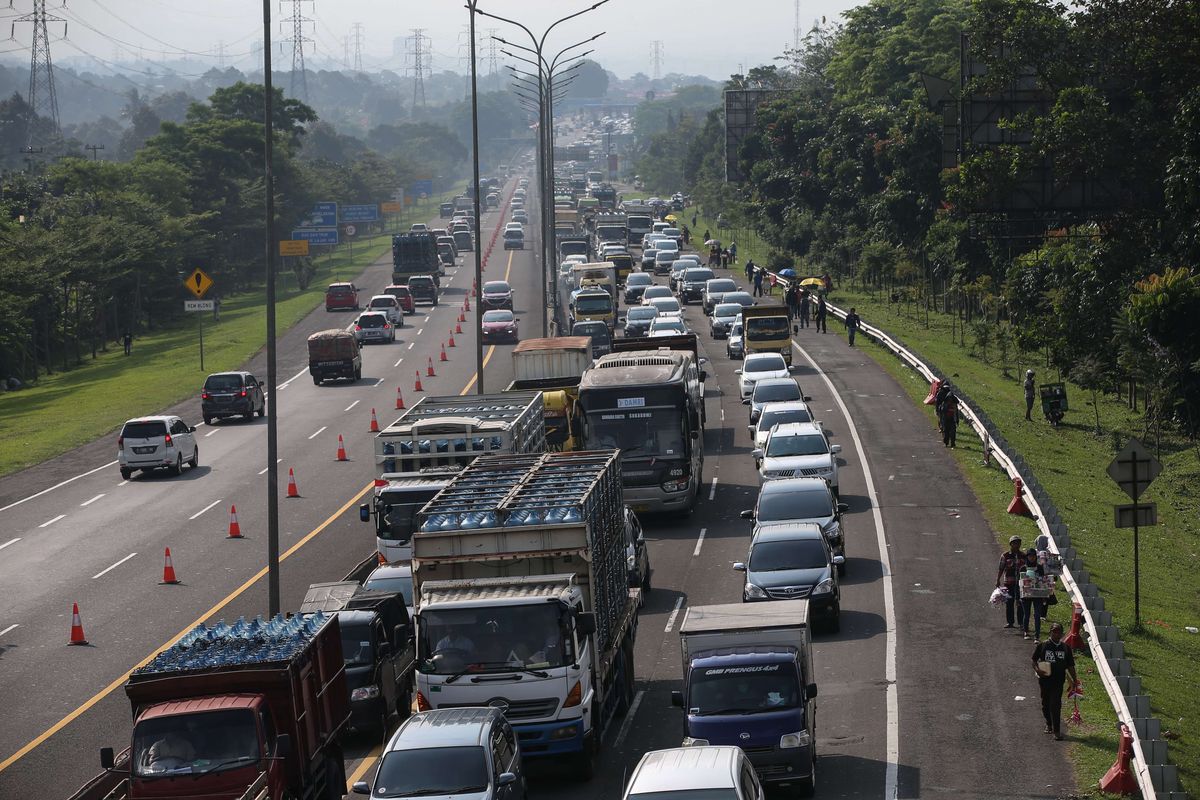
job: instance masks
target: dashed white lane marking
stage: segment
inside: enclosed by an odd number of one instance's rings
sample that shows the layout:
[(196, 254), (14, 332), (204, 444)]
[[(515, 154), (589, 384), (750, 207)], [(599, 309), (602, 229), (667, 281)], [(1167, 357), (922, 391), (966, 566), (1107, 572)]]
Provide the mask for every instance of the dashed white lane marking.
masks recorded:
[[(256, 474), (261, 475), (262, 475), (266, 473), (268, 471), (269, 467), (265, 467)], [(283, 459), (277, 459), (277, 463), (281, 463)]]
[(122, 480), (118, 485), (118, 487), (127, 485), (130, 481), (128, 480)]
[(308, 373), (308, 368), (306, 367), (283, 383), (277, 386), (277, 390), (285, 389), (290, 383), (294, 381), (301, 376)]
[(683, 604), (683, 598), (678, 596), (674, 607), (667, 620), (664, 630), (665, 633), (670, 633), (673, 629), (677, 616)]
[(138, 554), (134, 552), (103, 570), (92, 577), (93, 580), (99, 578), (128, 561)]
[(18, 627), (19, 627), (19, 624), (13, 624), (2, 630), (0, 630), (0, 636), (4, 635)]
[(724, 422), (725, 420), (725, 411), (723, 407), (720, 410), (721, 421)]
[(408, 349), (411, 350), (415, 346), (415, 342), (408, 344)]
[(107, 495), (105, 493), (101, 493), (96, 495), (88, 500), (84, 502), (80, 503), (80, 507), (85, 507)]
[(21, 541), (21, 537), (17, 537), (8, 541), (3, 544), (0, 544), (0, 551), (7, 547)]
[(349, 411), (357, 405), (360, 401), (361, 400), (355, 400), (355, 401), (345, 408), (344, 411), (347, 412)]
[(326, 430), (327, 426), (322, 426), (322, 427), (309, 436), (308, 439), (311, 440)]
[[(394, 367), (399, 367), (400, 365), (403, 361), (403, 357), (401, 357), (396, 363), (395, 361)], [(411, 348), (411, 343), (410, 345), (410, 350)]]
[(381, 378), (378, 378), (374, 385), (374, 387), (378, 387), (380, 385), (384, 382), (384, 377), (379, 377)]
[(88, 476), (117, 464), (118, 460), (114, 460), (105, 464), (60, 482), (54, 485), (28, 496), (4, 506), (0, 508), (0, 512), (10, 509), (31, 500), (41, 496), (81, 478)]
[(718, 482), (718, 478), (714, 477), (712, 480), (708, 500), (710, 501), (714, 500), (717, 486)]
[(196, 519), (215, 506), (222, 501), (218, 499), (196, 513), (189, 517), (189, 521)]
[(417, 335), (420, 336), (423, 332), (423, 328), (421, 328), (417, 330)]
[(221, 430), (219, 429), (215, 428), (209, 432), (205, 434), (205, 438), (211, 437), (213, 435), (219, 432)]
[(888, 476), (888, 481), (894, 481), (894, 479), (895, 475), (893, 474)]
[(706, 533), (707, 528), (701, 528), (698, 537), (693, 553), (693, 557), (699, 557)]
[(38, 526), (40, 528), (45, 528), (62, 519), (67, 515), (61, 514), (43, 523)]
[(639, 690), (635, 695), (624, 720), (613, 742), (613, 747), (620, 747), (627, 735), (645, 694), (644, 690)]

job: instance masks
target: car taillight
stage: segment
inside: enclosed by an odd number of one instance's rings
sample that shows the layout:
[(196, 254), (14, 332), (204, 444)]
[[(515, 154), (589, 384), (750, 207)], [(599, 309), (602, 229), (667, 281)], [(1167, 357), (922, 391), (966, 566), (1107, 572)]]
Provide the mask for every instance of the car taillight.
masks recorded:
[(164, 441), (165, 446), (169, 446), (168, 447), (172, 445), (172, 438), (170, 434), (166, 434)]
[(417, 692), (417, 708), (419, 712), (431, 711), (432, 707), (428, 700), (422, 692)]
[(360, 326), (356, 324), (355, 326), (355, 330), (357, 331), (361, 331), (361, 326)]
[(243, 398), (247, 396), (247, 392), (244, 388), (240, 393), (240, 397), (244, 397)]
[(204, 400), (209, 400), (210, 396), (208, 392), (204, 391), (201, 396), (203, 401)]
[(383, 329), (388, 330), (386, 329), (390, 329), (391, 326), (387, 323), (386, 322), (383, 326)]
[(123, 450), (124, 440), (123, 436), (119, 436), (118, 439), (118, 448), (119, 450)]

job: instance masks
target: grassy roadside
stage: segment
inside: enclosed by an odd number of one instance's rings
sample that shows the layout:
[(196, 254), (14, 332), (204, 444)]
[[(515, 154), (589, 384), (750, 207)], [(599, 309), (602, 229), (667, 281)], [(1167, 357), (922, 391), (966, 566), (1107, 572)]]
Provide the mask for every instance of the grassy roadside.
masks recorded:
[[(1020, 375), (1030, 366), (1037, 371), (1039, 383), (1060, 380), (1042, 364), (1021, 363), (1010, 357), (1006, 376), (992, 348), (989, 362), (972, 355), (952, 338), (949, 317), (931, 313), (928, 328), (920, 317), (868, 293), (839, 287), (831, 297), (841, 307), (855, 306), (866, 322), (881, 327), (937, 365), (988, 413), (1037, 474), (1071, 530), (1072, 539), (1124, 635), (1126, 653), (1170, 739), (1171, 757), (1185, 790), (1200, 787), (1200, 692), (1196, 692), (1195, 665), (1200, 663), (1200, 636), (1187, 633), (1185, 626), (1200, 626), (1200, 528), (1195, 497), (1200, 490), (1200, 461), (1187, 441), (1164, 437), (1160, 457), (1165, 469), (1142, 500), (1158, 503), (1160, 525), (1141, 532), (1141, 608), (1144, 632), (1133, 634), (1132, 548), (1130, 532), (1113, 529), (1111, 505), (1129, 502), (1103, 472), (1116, 451), (1130, 435), (1142, 434), (1141, 417), (1110, 396), (1092, 407), (1090, 393), (1069, 384), (1070, 410), (1062, 427), (1053, 430), (1035, 410), (1035, 421), (1026, 423)], [(1115, 716), (1097, 679), (1088, 680), (1089, 664), (1080, 664), (1087, 696), (1080, 709), (1086, 725), (1074, 738), (1072, 753), (1079, 787), (1091, 787), (1112, 763), (1116, 749)], [(1012, 486), (998, 470), (983, 468), (980, 443), (962, 436), (956, 456), (1000, 542), (1016, 531), (1028, 539), (1033, 523), (1005, 514)], [(863, 349), (899, 380), (917, 404), (922, 401), (928, 389), (923, 380), (884, 349), (869, 344)], [(768, 250), (759, 239), (739, 230), (739, 269), (748, 257), (765, 264)], [(717, 230), (713, 221), (700, 216), (694, 230)], [(1097, 406), (1102, 434), (1094, 433)], [(1062, 604), (1055, 609), (1060, 619), (1068, 615)], [(842, 325), (835, 321), (835, 332), (844, 336)], [(689, 224), (694, 209), (685, 212)]]

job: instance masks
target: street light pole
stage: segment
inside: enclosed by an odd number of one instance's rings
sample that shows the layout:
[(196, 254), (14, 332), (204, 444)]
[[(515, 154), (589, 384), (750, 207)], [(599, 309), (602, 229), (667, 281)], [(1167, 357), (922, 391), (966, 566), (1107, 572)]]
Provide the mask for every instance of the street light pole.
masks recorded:
[(273, 86), (271, 62), (271, 0), (263, 0), (264, 128), (264, 143), (266, 306), (267, 383), (270, 393), (270, 401), (267, 405), (267, 529), (268, 613), (273, 617), (280, 612), (278, 470), (277, 460), (278, 440), (276, 325), (276, 288), (275, 284), (273, 166)]
[[(475, 33), (477, 6), (478, 0), (468, 0), (467, 7), (469, 11), (470, 61), (472, 142), (473, 195), (473, 207), (475, 218), (474, 232), (475, 268), (474, 286), (482, 293), (482, 228), (480, 194), (479, 141), (478, 122), (476, 33)], [(477, 296), (475, 312), (476, 366), (476, 385), (478, 394), (485, 394), (482, 322), (482, 308)]]

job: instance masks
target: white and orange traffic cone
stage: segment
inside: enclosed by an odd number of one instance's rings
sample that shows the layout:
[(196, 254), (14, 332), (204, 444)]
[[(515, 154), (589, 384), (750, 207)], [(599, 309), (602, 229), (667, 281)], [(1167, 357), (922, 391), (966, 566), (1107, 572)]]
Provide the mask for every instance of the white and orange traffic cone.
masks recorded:
[(469, 301), (469, 298), (465, 299), (464, 300), (464, 312), (469, 312), (471, 309)]
[[(370, 432), (379, 432), (380, 430), (379, 424), (377, 418), (375, 409), (373, 407), (371, 411)], [(403, 402), (399, 387), (397, 389), (397, 408), (403, 408)]]
[(441, 347), (439, 361), (444, 362), (448, 362), (448, 356), (447, 356), (445, 344), (442, 344)]
[(228, 531), (227, 538), (234, 539), (239, 539), (243, 538), (237, 516), (236, 505), (231, 505), (229, 526)]
[(336, 458), (337, 461), (348, 461), (347, 453), (346, 452), (342, 435), (338, 434), (338, 446)]
[(85, 637), (81, 620), (79, 609), (77, 603), (73, 603), (72, 616), (72, 621), (68, 645), (88, 645), (88, 641)]
[(456, 347), (454, 336), (454, 331), (452, 330), (449, 335), (447, 346), (451, 348)]
[(416, 376), (414, 390), (414, 392), (424, 392), (422, 385), (420, 371), (418, 369), (415, 374)]
[(456, 324), (454, 332), (457, 334), (462, 334), (461, 322), (464, 321), (460, 319)]
[(287, 498), (300, 498), (300, 495), (294, 474), (293, 468), (289, 468), (289, 476), (287, 490)]
[(182, 583), (177, 578), (173, 565), (171, 553), (169, 546), (165, 550), (165, 560), (164, 565), (163, 578), (159, 585), (176, 585)]
[(428, 377), (432, 377), (436, 376), (433, 364), (432, 357), (429, 357), (426, 375)]

